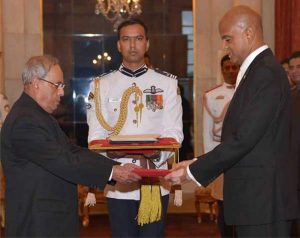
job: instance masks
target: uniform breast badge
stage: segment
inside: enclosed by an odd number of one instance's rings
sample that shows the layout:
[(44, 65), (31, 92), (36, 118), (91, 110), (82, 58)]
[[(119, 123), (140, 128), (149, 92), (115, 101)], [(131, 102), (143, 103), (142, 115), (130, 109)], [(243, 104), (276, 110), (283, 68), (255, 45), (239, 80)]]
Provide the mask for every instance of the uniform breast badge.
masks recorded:
[(215, 99), (217, 100), (224, 99), (226, 98), (222, 95), (217, 96)]
[(157, 86), (151, 86), (150, 89), (146, 89), (142, 92), (146, 94), (146, 107), (148, 110), (152, 110), (154, 112), (157, 110), (162, 110), (163, 108), (163, 95), (160, 93), (164, 92), (162, 89), (158, 88), (155, 87)]

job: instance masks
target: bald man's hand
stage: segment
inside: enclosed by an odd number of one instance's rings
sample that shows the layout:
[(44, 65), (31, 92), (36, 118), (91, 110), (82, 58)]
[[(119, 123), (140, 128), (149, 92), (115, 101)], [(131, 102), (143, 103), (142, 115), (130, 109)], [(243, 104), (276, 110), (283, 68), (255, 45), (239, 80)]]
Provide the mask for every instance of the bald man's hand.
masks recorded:
[(195, 161), (193, 160), (186, 160), (177, 164), (173, 167), (172, 172), (165, 176), (164, 178), (170, 182), (172, 183), (172, 185), (182, 184), (187, 182), (191, 180), (187, 173), (187, 167)]
[(140, 168), (142, 167), (129, 163), (128, 164), (120, 165), (115, 165), (113, 166), (113, 170), (112, 179), (118, 182), (123, 183), (132, 183), (140, 180), (141, 178), (141, 177), (133, 172), (134, 169), (136, 168)]

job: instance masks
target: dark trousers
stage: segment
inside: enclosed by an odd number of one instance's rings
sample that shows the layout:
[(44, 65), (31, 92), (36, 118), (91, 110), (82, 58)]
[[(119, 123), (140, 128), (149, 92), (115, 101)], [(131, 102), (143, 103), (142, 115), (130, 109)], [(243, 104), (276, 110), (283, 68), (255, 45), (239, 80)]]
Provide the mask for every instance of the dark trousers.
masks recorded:
[(217, 220), (218, 226), (221, 236), (221, 237), (225, 238), (226, 237), (236, 237), (234, 233), (234, 226), (226, 225), (224, 217), (224, 210), (223, 201), (219, 200), (218, 201), (218, 215)]
[(168, 206), (169, 196), (170, 195), (166, 195), (161, 197), (162, 205), (162, 218), (160, 221), (148, 224), (141, 226), (137, 224), (137, 217), (139, 205), (139, 201), (131, 200), (116, 199), (108, 198), (108, 204), (109, 216), (112, 233), (112, 237), (164, 237), (164, 232), (166, 215)]
[[(300, 217), (297, 218), (299, 219), (295, 219), (292, 221), (291, 236), (292, 237), (300, 237)], [(298, 189), (298, 201), (300, 205), (300, 189)]]
[(235, 226), (237, 234), (237, 237), (278, 237), (282, 238), (286, 237), (290, 237), (291, 221), (279, 221), (274, 223), (259, 225), (239, 225)]
[(291, 237), (300, 237), (300, 220), (298, 219), (294, 220), (292, 222), (291, 234)]

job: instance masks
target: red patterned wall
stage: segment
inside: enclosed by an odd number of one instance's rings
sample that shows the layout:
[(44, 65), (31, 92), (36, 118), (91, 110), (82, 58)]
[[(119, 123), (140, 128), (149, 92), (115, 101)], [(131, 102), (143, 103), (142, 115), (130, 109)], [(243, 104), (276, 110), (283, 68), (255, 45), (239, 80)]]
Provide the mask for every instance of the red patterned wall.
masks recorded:
[(279, 60), (289, 57), (292, 52), (300, 49), (300, 0), (276, 0), (275, 3), (275, 54)]

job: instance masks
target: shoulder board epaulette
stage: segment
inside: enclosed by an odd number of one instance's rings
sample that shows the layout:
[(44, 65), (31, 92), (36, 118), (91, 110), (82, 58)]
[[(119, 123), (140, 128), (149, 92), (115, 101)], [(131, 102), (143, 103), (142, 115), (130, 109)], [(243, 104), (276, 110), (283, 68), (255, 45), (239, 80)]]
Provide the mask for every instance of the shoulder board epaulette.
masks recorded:
[(105, 76), (109, 74), (118, 71), (116, 70), (111, 70), (109, 71), (104, 73), (100, 75), (95, 77), (95, 78), (92, 79), (94, 80), (98, 80)]
[(204, 92), (207, 93), (216, 89), (222, 86), (222, 84), (216, 86), (212, 88), (211, 88)]
[(177, 76), (167, 72), (159, 69), (157, 68), (155, 68), (154, 71), (161, 74), (174, 79), (177, 79)]

